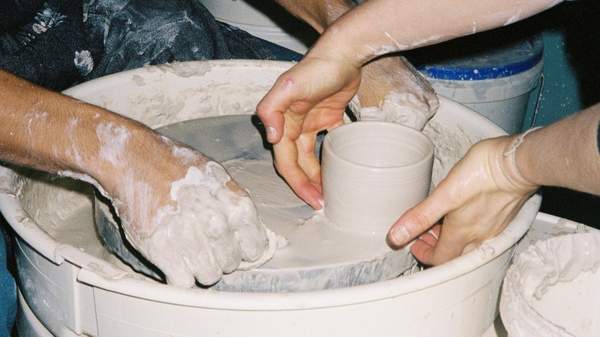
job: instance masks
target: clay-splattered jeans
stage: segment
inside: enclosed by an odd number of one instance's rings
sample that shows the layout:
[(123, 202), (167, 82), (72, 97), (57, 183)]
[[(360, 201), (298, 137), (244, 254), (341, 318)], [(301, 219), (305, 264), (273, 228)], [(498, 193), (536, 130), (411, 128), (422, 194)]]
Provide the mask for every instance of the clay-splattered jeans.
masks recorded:
[(121, 71), (141, 67), (148, 64), (161, 64), (165, 62), (216, 59), (266, 59), (297, 60), (299, 55), (286, 49), (255, 37), (245, 32), (218, 21), (196, 0), (48, 0), (40, 5), (29, 21), (11, 29), (0, 25), (0, 67), (47, 88), (61, 90), (80, 82)]
[[(84, 0), (49, 0), (45, 2), (36, 0), (22, 2), (11, 0), (0, 0), (9, 2), (0, 3), (0, 69), (4, 69), (40, 85), (55, 90), (62, 90), (80, 82), (121, 71), (141, 67), (148, 64), (159, 64), (176, 61), (219, 59), (265, 59), (298, 60), (300, 55), (286, 49), (252, 36), (243, 31), (216, 21), (197, 0)], [(13, 323), (16, 305), (16, 293), (14, 280), (7, 269), (4, 242), (0, 232), (0, 336), (8, 336)], [(16, 8), (25, 4), (29, 8)]]

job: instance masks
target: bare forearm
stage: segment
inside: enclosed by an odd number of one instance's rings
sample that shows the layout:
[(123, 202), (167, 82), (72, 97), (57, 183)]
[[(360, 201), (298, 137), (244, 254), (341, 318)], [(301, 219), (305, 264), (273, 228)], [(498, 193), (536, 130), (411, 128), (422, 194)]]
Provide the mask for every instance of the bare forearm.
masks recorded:
[(424, 0), (417, 3), (409, 0), (369, 0), (338, 20), (327, 30), (314, 49), (335, 45), (343, 47), (337, 53), (344, 53), (344, 57), (359, 66), (380, 55), (396, 51), (406, 50), (437, 43), (454, 38), (510, 24), (528, 17), (544, 10), (560, 2), (560, 0), (508, 0), (504, 1), (494, 0)]
[(136, 130), (142, 130), (142, 126), (135, 122), (95, 106), (83, 103), (63, 95), (46, 90), (0, 70), (0, 115), (2, 119), (0, 126), (0, 160), (51, 172), (67, 170), (79, 173), (86, 173), (99, 180), (99, 176), (107, 172), (114, 172), (118, 169), (115, 163), (118, 159), (119, 144), (115, 144), (114, 152), (105, 147), (107, 142), (118, 141), (118, 139), (108, 139), (121, 137), (125, 143), (131, 139)]
[(600, 103), (575, 115), (571, 116), (549, 126), (527, 135), (524, 142), (517, 150), (517, 164), (524, 178), (538, 185), (558, 186), (595, 194), (600, 194), (600, 150), (598, 142), (598, 132), (600, 121)]

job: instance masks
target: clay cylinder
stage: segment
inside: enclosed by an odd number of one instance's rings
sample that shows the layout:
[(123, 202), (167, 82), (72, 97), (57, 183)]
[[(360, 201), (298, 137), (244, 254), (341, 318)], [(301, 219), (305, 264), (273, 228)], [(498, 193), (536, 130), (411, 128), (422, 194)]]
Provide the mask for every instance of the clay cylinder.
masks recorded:
[(324, 200), (324, 211), (327, 217), (341, 228), (356, 231), (376, 233), (385, 233), (404, 211), (415, 205), (426, 197), (430, 186), (433, 158), (433, 144), (426, 136), (419, 132), (397, 124), (381, 122), (355, 122), (335, 129), (328, 133), (323, 143), (322, 164), (322, 177)]

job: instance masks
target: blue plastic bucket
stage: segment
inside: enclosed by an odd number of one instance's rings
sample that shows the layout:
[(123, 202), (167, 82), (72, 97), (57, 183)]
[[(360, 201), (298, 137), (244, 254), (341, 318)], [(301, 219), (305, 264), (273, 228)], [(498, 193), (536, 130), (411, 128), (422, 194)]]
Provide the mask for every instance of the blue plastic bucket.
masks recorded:
[(509, 133), (516, 133), (521, 130), (523, 119), (526, 113), (530, 94), (539, 82), (543, 67), (543, 42), (540, 36), (516, 40), (505, 39), (506, 33), (490, 32), (449, 42), (438, 46), (426, 48), (409, 57), (430, 82), (437, 93), (470, 107), (490, 119)]

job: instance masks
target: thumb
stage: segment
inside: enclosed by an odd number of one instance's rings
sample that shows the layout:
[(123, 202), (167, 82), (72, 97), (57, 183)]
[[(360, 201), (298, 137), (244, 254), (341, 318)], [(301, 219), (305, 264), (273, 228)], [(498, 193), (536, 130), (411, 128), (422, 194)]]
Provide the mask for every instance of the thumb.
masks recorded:
[(277, 143), (282, 139), (284, 128), (284, 114), (288, 109), (292, 103), (296, 100), (298, 95), (293, 78), (286, 72), (280, 76), (272, 87), (257, 105), (257, 114), (265, 127), (268, 141), (273, 144)]
[(451, 211), (450, 207), (451, 203), (442, 190), (437, 189), (426, 199), (414, 207), (405, 212), (393, 225), (387, 235), (387, 240), (390, 246), (394, 248), (400, 248), (407, 244), (432, 227), (440, 219), (446, 214)]

